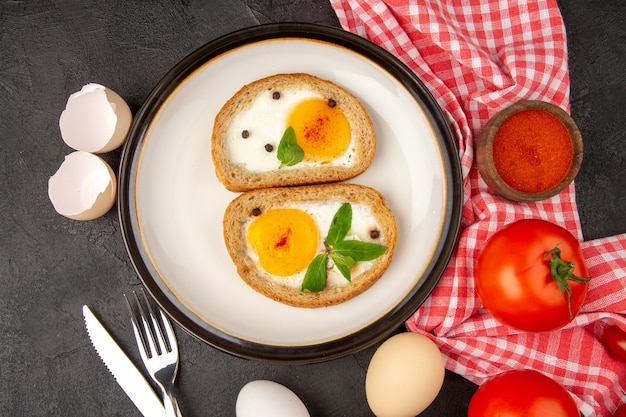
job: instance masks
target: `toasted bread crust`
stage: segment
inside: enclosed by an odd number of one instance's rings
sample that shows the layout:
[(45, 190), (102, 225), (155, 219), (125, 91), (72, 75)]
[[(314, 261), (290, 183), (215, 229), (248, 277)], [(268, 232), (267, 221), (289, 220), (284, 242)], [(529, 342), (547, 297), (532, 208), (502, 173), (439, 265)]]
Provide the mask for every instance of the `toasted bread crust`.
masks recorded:
[[(394, 217), (390, 209), (386, 206), (384, 197), (374, 189), (365, 186), (353, 184), (329, 184), (300, 187), (260, 189), (243, 193), (229, 204), (225, 212), (223, 221), (224, 237), (227, 249), (242, 279), (251, 287), (260, 293), (282, 303), (300, 307), (320, 307), (341, 303), (361, 293), (377, 281), (387, 268), (394, 253), (397, 237), (397, 229)], [(334, 200), (362, 204), (369, 207), (379, 226), (381, 235), (379, 241), (387, 247), (386, 252), (374, 261), (372, 267), (353, 278), (351, 282), (342, 287), (326, 289), (316, 293), (309, 293), (280, 284), (271, 279), (248, 254), (250, 250), (247, 241), (247, 227), (257, 208), (262, 212), (273, 208), (288, 207), (290, 203), (303, 202), (324, 202)]]
[[(218, 179), (231, 191), (243, 191), (262, 188), (337, 182), (352, 178), (366, 170), (373, 160), (376, 148), (376, 137), (373, 125), (367, 113), (359, 101), (345, 89), (329, 81), (304, 73), (274, 75), (256, 81), (244, 86), (226, 102), (215, 118), (212, 137), (212, 155)], [(296, 169), (279, 169), (263, 172), (251, 172), (244, 165), (232, 163), (228, 156), (226, 141), (226, 132), (234, 116), (249, 107), (258, 95), (269, 90), (276, 91), (294, 90), (307, 88), (319, 94), (326, 100), (333, 99), (337, 108), (343, 112), (350, 125), (354, 144), (354, 163), (350, 166), (336, 166), (324, 164)]]

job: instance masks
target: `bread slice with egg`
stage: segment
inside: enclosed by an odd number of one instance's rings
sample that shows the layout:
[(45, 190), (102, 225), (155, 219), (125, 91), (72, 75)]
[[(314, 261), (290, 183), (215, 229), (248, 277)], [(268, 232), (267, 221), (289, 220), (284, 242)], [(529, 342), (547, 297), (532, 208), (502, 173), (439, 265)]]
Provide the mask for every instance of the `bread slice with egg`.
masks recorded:
[[(212, 155), (217, 176), (227, 189), (234, 191), (243, 191), (262, 188), (336, 182), (355, 177), (370, 166), (376, 152), (376, 135), (371, 119), (359, 100), (345, 89), (332, 82), (305, 73), (276, 74), (253, 82), (243, 87), (225, 103), (215, 118), (212, 136)], [(279, 157), (281, 140), (290, 125), (294, 128), (296, 142), (303, 152), (303, 160), (288, 165)]]
[[(265, 188), (242, 193), (227, 206), (223, 221), (223, 229), (226, 246), (240, 276), (248, 285), (258, 292), (279, 302), (298, 307), (320, 307), (341, 303), (363, 292), (378, 280), (390, 264), (396, 246), (397, 230), (395, 219), (382, 194), (372, 188), (354, 184), (340, 183), (294, 187)], [(325, 285), (314, 292), (303, 290), (303, 281), (315, 257), (333, 250), (328, 235), (331, 223), (337, 223), (336, 213), (347, 202), (351, 209), (351, 220), (343, 241), (358, 241), (383, 247), (384, 252), (373, 259), (358, 261), (350, 266), (350, 280), (346, 279), (331, 257), (320, 267), (326, 271)]]

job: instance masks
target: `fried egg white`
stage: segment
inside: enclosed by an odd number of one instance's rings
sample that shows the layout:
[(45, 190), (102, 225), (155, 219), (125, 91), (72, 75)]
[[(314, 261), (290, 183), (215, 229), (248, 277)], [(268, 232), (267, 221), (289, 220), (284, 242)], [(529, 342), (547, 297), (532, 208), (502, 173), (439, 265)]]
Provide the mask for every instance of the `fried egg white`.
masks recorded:
[[(252, 218), (246, 226), (247, 234), (247, 254), (256, 264), (259, 269), (265, 271), (267, 277), (278, 284), (297, 289), (301, 288), (307, 268), (315, 256), (325, 251), (324, 240), (334, 216), (343, 202), (337, 201), (319, 202), (293, 203), (288, 206), (270, 209), (256, 217)], [(353, 239), (386, 245), (381, 234), (376, 240), (369, 236), (373, 230), (381, 230), (370, 209), (365, 205), (352, 203), (352, 225), (345, 239)], [(349, 283), (330, 260), (327, 276), (326, 288), (342, 287)], [(374, 261), (359, 261), (351, 270), (352, 281), (358, 279), (359, 275), (372, 267)]]
[[(264, 172), (282, 169), (301, 169), (322, 164), (333, 166), (350, 167), (354, 165), (355, 142), (350, 131), (350, 125), (341, 111), (334, 106), (330, 106), (317, 92), (303, 88), (277, 91), (267, 90), (257, 96), (247, 108), (234, 115), (226, 133), (226, 149), (228, 157), (233, 163), (242, 165), (250, 172)], [(303, 161), (292, 166), (284, 166), (280, 168), (280, 162), (276, 154), (279, 143), (288, 126), (294, 127), (298, 144), (303, 148), (305, 156)]]

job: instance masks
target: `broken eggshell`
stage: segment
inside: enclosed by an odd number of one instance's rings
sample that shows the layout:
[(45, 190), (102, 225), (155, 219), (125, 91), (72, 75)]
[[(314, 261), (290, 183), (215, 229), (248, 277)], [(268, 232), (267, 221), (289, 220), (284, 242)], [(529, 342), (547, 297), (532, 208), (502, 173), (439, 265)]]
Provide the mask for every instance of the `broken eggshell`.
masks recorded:
[(88, 152), (76, 151), (66, 156), (63, 162), (55, 174), (49, 178), (48, 191), (49, 197), (56, 211), (63, 216), (76, 220), (90, 220), (100, 217), (111, 209), (116, 200), (117, 187), (115, 174), (109, 165), (101, 158)]
[(99, 84), (91, 83), (83, 86), (81, 90), (69, 96), (65, 109), (60, 116), (59, 124), (62, 138), (67, 145), (76, 150), (94, 153), (102, 153), (111, 151), (122, 145), (126, 139), (132, 120), (132, 114), (129, 107), (122, 97), (110, 89)]

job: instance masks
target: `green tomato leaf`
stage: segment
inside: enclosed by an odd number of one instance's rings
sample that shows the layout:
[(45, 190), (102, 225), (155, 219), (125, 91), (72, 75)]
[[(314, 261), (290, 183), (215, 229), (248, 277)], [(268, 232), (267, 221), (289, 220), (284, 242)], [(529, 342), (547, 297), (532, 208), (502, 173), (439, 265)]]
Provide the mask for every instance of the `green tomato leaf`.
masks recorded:
[(297, 143), (295, 131), (291, 125), (285, 130), (277, 149), (277, 157), (281, 162), (280, 167), (288, 166), (292, 166), (300, 162), (304, 159), (304, 151)]
[(327, 268), (328, 256), (325, 252), (317, 255), (311, 262), (307, 269), (302, 285), (301, 290), (304, 292), (318, 292), (324, 289), (327, 277)]
[(340, 241), (343, 240), (350, 229), (352, 220), (352, 206), (348, 203), (344, 203), (335, 214), (331, 222), (327, 236), (326, 241), (329, 245), (333, 246)]
[(350, 269), (357, 263), (352, 257), (334, 253), (331, 253), (331, 257), (337, 268), (345, 278), (349, 281), (351, 281), (351, 274)]
[(336, 243), (333, 247), (333, 253), (353, 258), (356, 261), (367, 261), (375, 259), (382, 255), (386, 251), (386, 247), (381, 245), (357, 240), (344, 240)]

